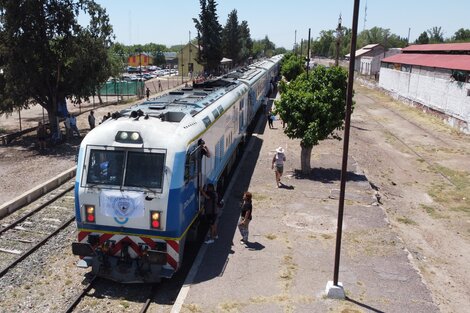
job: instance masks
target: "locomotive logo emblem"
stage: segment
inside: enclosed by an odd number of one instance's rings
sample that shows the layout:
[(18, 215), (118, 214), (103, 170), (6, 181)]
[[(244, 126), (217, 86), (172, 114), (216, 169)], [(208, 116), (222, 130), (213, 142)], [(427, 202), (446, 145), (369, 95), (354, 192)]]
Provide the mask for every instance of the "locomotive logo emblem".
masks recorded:
[(118, 219), (122, 221), (128, 218), (137, 217), (144, 217), (144, 196), (142, 193), (132, 192), (128, 192), (124, 194), (119, 191), (103, 191), (100, 196), (100, 201), (103, 209), (106, 216), (111, 216)]

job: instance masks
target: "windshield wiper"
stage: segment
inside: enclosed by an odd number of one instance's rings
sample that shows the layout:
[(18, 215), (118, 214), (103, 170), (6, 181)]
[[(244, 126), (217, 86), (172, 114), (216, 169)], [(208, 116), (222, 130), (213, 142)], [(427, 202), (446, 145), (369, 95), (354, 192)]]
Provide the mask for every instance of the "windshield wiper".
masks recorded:
[[(154, 193), (154, 194), (156, 193), (155, 190), (151, 189), (151, 188), (144, 185), (138, 184), (130, 186), (127, 186), (128, 187), (133, 187), (142, 188), (146, 190), (148, 192)], [(124, 186), (126, 187), (126, 185)]]

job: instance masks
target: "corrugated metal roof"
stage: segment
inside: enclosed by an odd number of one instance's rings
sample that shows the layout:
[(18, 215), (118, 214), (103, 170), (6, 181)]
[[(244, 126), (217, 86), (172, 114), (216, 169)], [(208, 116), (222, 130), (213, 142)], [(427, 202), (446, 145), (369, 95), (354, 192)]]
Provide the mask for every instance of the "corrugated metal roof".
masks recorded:
[(414, 54), (399, 54), (388, 57), (383, 59), (382, 62), (395, 63), (432, 67), (449, 69), (470, 71), (470, 55), (457, 55), (435, 54)]
[(459, 43), (437, 44), (430, 44), (412, 45), (403, 49), (403, 52), (407, 52), (426, 51), (470, 51), (470, 42), (468, 43)]
[[(371, 51), (376, 47), (378, 46), (382, 46), (379, 44), (369, 44), (357, 50), (355, 56), (358, 57)], [(350, 57), (350, 54), (347, 54), (346, 57)]]

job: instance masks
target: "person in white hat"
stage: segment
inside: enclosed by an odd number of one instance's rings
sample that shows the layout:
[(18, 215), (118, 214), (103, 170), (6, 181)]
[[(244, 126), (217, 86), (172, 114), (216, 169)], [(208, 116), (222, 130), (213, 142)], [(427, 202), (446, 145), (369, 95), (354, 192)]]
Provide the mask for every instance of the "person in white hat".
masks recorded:
[(282, 184), (280, 180), (283, 173), (284, 161), (285, 163), (286, 159), (284, 152), (284, 150), (281, 146), (276, 149), (276, 153), (273, 158), (272, 163), (272, 168), (273, 170), (275, 165), (275, 174), (277, 187), (279, 188)]

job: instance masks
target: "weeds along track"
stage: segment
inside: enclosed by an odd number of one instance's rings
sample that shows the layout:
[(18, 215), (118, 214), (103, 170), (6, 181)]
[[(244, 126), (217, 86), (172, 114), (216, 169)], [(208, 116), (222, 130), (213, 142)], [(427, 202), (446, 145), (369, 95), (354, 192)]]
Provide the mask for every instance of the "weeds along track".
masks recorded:
[(31, 203), (25, 206), (1, 220), (0, 237), (0, 279), (12, 268), (27, 257), (32, 254), (63, 229), (73, 222), (74, 214), (73, 180), (68, 180), (62, 185)]
[[(407, 150), (419, 158), (423, 162), (427, 164), (431, 168), (447, 182), (455, 187), (455, 185), (451, 178), (446, 174), (439, 170), (436, 162), (432, 160), (433, 154), (421, 148), (425, 145), (416, 144), (416, 138), (412, 140), (405, 135), (401, 135), (399, 131), (383, 122), (375, 115), (369, 112), (371, 110), (376, 110), (378, 107), (372, 107), (369, 105), (364, 105), (364, 108), (360, 111), (369, 117), (367, 120), (376, 124), (389, 136), (398, 142)], [(453, 141), (444, 139), (438, 136), (434, 133), (410, 119), (381, 103), (375, 100), (375, 105), (379, 104), (380, 108), (391, 114), (387, 117), (392, 117), (399, 119), (400, 123), (404, 122), (409, 124), (417, 131), (413, 133), (414, 137), (422, 138), (424, 143), (425, 139), (435, 141), (441, 146), (443, 146), (449, 149), (461, 150), (461, 146), (456, 145)]]

